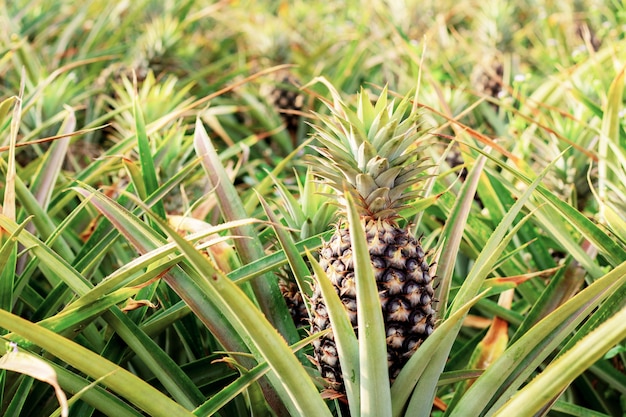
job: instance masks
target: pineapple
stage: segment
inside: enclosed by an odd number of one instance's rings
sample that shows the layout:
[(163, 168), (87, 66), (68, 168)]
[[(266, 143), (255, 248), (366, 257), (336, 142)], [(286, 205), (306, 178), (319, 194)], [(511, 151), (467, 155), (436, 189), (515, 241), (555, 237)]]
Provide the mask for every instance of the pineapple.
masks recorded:
[[(335, 105), (329, 105), (331, 116), (319, 116), (323, 125), (316, 127), (316, 136), (321, 145), (315, 148), (320, 155), (312, 156), (311, 162), (316, 174), (332, 187), (340, 202), (345, 189), (352, 194), (365, 229), (372, 266), (377, 284), (386, 329), (389, 375), (392, 381), (425, 338), (433, 331), (435, 316), (431, 268), (425, 259), (425, 252), (420, 243), (399, 221), (399, 211), (407, 206), (418, 194), (413, 187), (421, 178), (420, 174), (427, 168), (419, 155), (422, 148), (417, 146), (422, 131), (418, 114), (411, 110), (411, 101), (405, 98), (394, 110), (394, 101), (388, 102), (386, 88), (374, 107), (365, 91), (360, 92), (357, 112), (353, 111), (337, 99)], [(319, 262), (334, 286), (354, 327), (357, 323), (356, 296), (349, 230), (341, 220), (332, 238), (321, 247)], [(331, 331), (314, 342), (314, 359), (323, 377), (330, 383), (331, 388), (341, 393), (344, 389), (336, 345)], [(311, 332), (318, 332), (331, 326), (319, 287), (314, 286), (311, 302)]]
[[(508, 83), (508, 74), (515, 69), (514, 63), (518, 61), (514, 48), (514, 37), (525, 20), (526, 10), (513, 3), (496, 0), (488, 0), (481, 3), (473, 23), (477, 55), (474, 67), (470, 79), (472, 88), (482, 96), (500, 99), (506, 91)], [(492, 108), (497, 111), (499, 106), (495, 103), (491, 103)]]
[(304, 95), (298, 89), (299, 82), (294, 75), (286, 71), (281, 71), (276, 75), (277, 83), (270, 87), (268, 92), (269, 100), (279, 113), (285, 124), (287, 130), (293, 138), (297, 135), (300, 119), (300, 113), (302, 113), (304, 106)]

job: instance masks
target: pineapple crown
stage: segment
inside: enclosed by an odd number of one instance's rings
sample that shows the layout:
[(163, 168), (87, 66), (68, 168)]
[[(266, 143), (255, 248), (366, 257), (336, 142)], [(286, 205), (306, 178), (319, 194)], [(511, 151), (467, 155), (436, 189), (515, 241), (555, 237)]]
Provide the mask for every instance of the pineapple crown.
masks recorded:
[(321, 146), (313, 146), (319, 155), (312, 156), (310, 161), (317, 175), (323, 179), (341, 196), (346, 192), (351, 192), (362, 216), (377, 219), (390, 219), (398, 217), (398, 212), (409, 202), (418, 197), (419, 191), (411, 188), (425, 177), (420, 175), (428, 167), (423, 163), (428, 159), (419, 157), (423, 148), (420, 139), (424, 136), (421, 115), (413, 108), (409, 94), (395, 107), (395, 100), (389, 100), (387, 87), (384, 88), (374, 106), (366, 90), (362, 89), (357, 97), (358, 104), (355, 111), (344, 103), (332, 85), (324, 79), (317, 79), (325, 84), (330, 89), (334, 103), (327, 103), (331, 115), (317, 115), (322, 124), (314, 127), (315, 135)]

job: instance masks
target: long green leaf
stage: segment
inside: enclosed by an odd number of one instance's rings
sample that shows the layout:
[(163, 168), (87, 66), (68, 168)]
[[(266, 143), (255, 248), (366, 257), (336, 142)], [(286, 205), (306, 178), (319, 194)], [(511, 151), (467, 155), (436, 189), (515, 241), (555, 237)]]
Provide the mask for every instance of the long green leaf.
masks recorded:
[[(427, 402), (414, 400), (417, 398), (423, 398), (429, 394), (431, 401), (434, 397), (436, 385), (445, 365), (454, 342), (454, 338), (448, 339), (449, 344), (441, 344), (438, 349), (434, 351), (427, 366), (418, 382), (409, 408), (412, 414), (417, 417), (426, 416), (431, 412), (431, 405)], [(516, 224), (509, 233), (505, 235), (495, 248), (492, 254), (482, 260), (485, 263), (479, 263), (480, 256), (465, 282), (471, 278), (476, 281), (481, 276), (483, 284), (499, 254), (503, 253), (513, 237), (514, 237), (524, 224), (533, 214), (529, 214)], [(457, 336), (462, 324), (460, 320), (449, 334)], [(510, 225), (504, 221), (497, 228)], [(516, 216), (511, 216), (508, 221), (512, 221)], [(497, 234), (499, 229), (496, 229), (493, 236)], [(524, 196), (528, 197), (530, 193)], [(463, 289), (464, 283), (460, 291)]]
[[(305, 278), (310, 276), (310, 272), (304, 260), (298, 251), (293, 240), (287, 231), (281, 225), (272, 210), (262, 196), (258, 197), (270, 222), (272, 222), (272, 227), (287, 258), (297, 283), (299, 289), (303, 295), (311, 296), (311, 282)], [(304, 302), (310, 318), (310, 307), (308, 299), (305, 299)]]
[(436, 313), (440, 317), (445, 317), (447, 312), (447, 302), (452, 282), (453, 273), (456, 264), (456, 260), (465, 227), (467, 221), (482, 169), (487, 158), (481, 157), (475, 163), (466, 180), (461, 189), (460, 195), (456, 198), (454, 206), (442, 233), (441, 245), (443, 249), (438, 262), (437, 274), (440, 280), (440, 284), (435, 293), (435, 298), (439, 300), (440, 310)]
[(506, 350), (504, 354), (489, 367), (485, 371), (470, 388), (449, 417), (459, 417), (468, 415), (480, 415), (490, 409), (495, 411), (510, 398), (540, 364), (571, 332), (584, 319), (604, 300), (626, 283), (626, 261), (615, 269), (596, 281), (557, 309), (529, 330)]
[[(115, 313), (105, 313), (105, 318), (110, 321), (111, 326), (120, 334), (124, 335), (126, 343), (134, 348), (136, 354), (143, 359), (145, 364), (157, 375), (163, 384), (182, 402), (187, 402), (190, 406), (201, 399), (199, 392), (195, 386), (173, 361), (154, 341), (134, 328), (134, 323), (132, 324), (133, 330), (127, 331), (132, 322), (125, 322), (120, 310), (114, 307)], [(41, 262), (40, 268), (44, 273), (57, 276), (61, 279), (76, 293), (80, 295), (86, 295), (92, 287), (90, 283), (54, 252), (27, 232), (23, 231), (19, 236), (20, 242), (30, 248), (32, 252)], [(0, 226), (8, 230), (14, 230), (18, 227), (0, 214)], [(136, 239), (140, 239), (139, 235), (135, 234)], [(111, 214), (110, 210), (105, 212)]]
[(626, 333), (626, 307), (606, 321), (580, 341), (568, 351), (548, 366), (526, 386), (510, 399), (506, 404), (496, 411), (493, 417), (504, 417), (514, 415), (534, 415), (546, 404), (550, 402), (578, 376), (587, 369), (589, 365), (597, 361), (611, 348), (623, 340)]
[(26, 402), (34, 382), (34, 378), (23, 378), (11, 400), (7, 407), (6, 406), (4, 417), (19, 417), (24, 414), (22, 411)]
[[(167, 257), (175, 252), (177, 248), (176, 244), (172, 242), (157, 247), (134, 259), (107, 276), (101, 283), (72, 303), (73, 308), (95, 301), (107, 294), (127, 286), (135, 286), (140, 285), (153, 278), (156, 274), (169, 268), (177, 263), (181, 261), (182, 256), (169, 257), (168, 261), (164, 261)], [(252, 220), (243, 220), (235, 222), (228, 222), (187, 236), (187, 240), (194, 241), (205, 238), (210, 235), (219, 233), (242, 224), (248, 223)], [(225, 237), (210, 240), (199, 246), (199, 248), (223, 241)], [(150, 271), (138, 277), (134, 276), (145, 268), (152, 268)]]
[(196, 283), (204, 295), (212, 300), (221, 310), (228, 319), (245, 337), (246, 343), (252, 344), (262, 357), (269, 365), (272, 371), (277, 378), (274, 383), (282, 385), (288, 397), (283, 399), (290, 410), (302, 416), (329, 416), (330, 414), (313, 383), (303, 367), (284, 340), (277, 331), (238, 286), (233, 283), (223, 272), (215, 268), (209, 260), (203, 256), (188, 242), (174, 231), (162, 220), (153, 215), (153, 219), (158, 222), (160, 227), (175, 241), (199, 275)]
[(193, 414), (136, 376), (112, 363), (99, 355), (53, 332), (3, 310), (0, 310), (0, 326), (27, 339), (61, 360), (93, 378), (108, 376), (104, 382), (107, 387), (128, 400), (147, 413), (156, 417), (187, 416), (191, 417)]
[[(498, 255), (505, 249), (505, 245), (502, 244), (508, 230), (521, 210), (527, 203), (535, 189), (538, 187), (542, 179), (552, 167), (556, 160), (555, 160), (542, 171), (534, 180), (507, 213), (493, 233), (478, 257), (474, 266), (467, 277), (452, 304), (450, 311), (452, 312), (459, 306), (464, 304), (476, 295), (491, 269), (498, 259)], [(514, 236), (509, 234), (509, 240)]]
[(550, 282), (530, 311), (526, 314), (522, 323), (511, 338), (510, 343), (516, 340), (541, 319), (554, 310), (577, 292), (583, 284), (586, 273), (580, 266), (577, 261), (572, 261), (565, 269), (560, 271), (552, 277)]
[[(89, 291), (91, 284), (64, 259), (49, 247), (24, 229), (18, 236), (19, 242), (27, 248), (40, 262), (40, 269), (53, 285), (63, 282), (73, 291), (80, 294)], [(13, 234), (20, 226), (3, 215), (0, 215), (0, 227)]]
[[(413, 409), (413, 414), (407, 409), (409, 405), (409, 400), (414, 391), (414, 387), (436, 351), (438, 350), (440, 345), (448, 345), (453, 343), (456, 338), (456, 334), (455, 329), (463, 320), (468, 311), (481, 299), (488, 293), (484, 291), (452, 314), (442, 322), (428, 338), (422, 343), (416, 352), (409, 360), (398, 375), (391, 388), (393, 417), (407, 416), (413, 416), (418, 415)], [(419, 395), (414, 395), (416, 401), (420, 401)]]
[(256, 366), (252, 369), (244, 373), (243, 375), (220, 391), (209, 400), (194, 410), (194, 414), (198, 416), (212, 416), (222, 408), (226, 404), (244, 391), (253, 383), (266, 374), (269, 370), (267, 363), (263, 363)]
[(357, 318), (359, 337), (359, 358), (361, 415), (375, 417), (391, 416), (391, 397), (388, 372), (386, 334), (378, 290), (372, 266), (363, 223), (360, 218), (351, 194), (346, 190), (344, 194), (346, 198), (346, 204), (355, 274), (357, 310)]
[(5, 123), (5, 119), (10, 112), (12, 107), (18, 98), (14, 96), (5, 99), (1, 102), (0, 103), (0, 128), (2, 128), (3, 127)]
[(14, 286), (16, 270), (17, 256), (17, 236), (28, 223), (24, 223), (15, 230), (9, 235), (6, 230), (0, 229), (0, 266), (2, 270), (0, 273), (0, 308), (7, 310), (13, 309)]
[(22, 67), (20, 89), (19, 94), (16, 98), (11, 120), (9, 139), (9, 150), (6, 176), (5, 181), (2, 209), (2, 213), (9, 218), (15, 220), (16, 216), (15, 186), (16, 174), (16, 166), (15, 155), (17, 139), (22, 116), (25, 82), (26, 80), (24, 68)]
[[(142, 111), (137, 97), (134, 97), (134, 107), (135, 125), (137, 132), (137, 139), (143, 179), (146, 195), (140, 195), (141, 198), (145, 200), (147, 196), (153, 193), (159, 188), (154, 161), (151, 151), (148, 137)], [(153, 208), (162, 218), (165, 218), (165, 209), (162, 201), (157, 201)]]
[(152, 338), (148, 337), (130, 317), (118, 308), (114, 308), (102, 315), (116, 333), (142, 361), (150, 370), (175, 400), (184, 408), (192, 409), (204, 400), (204, 396), (188, 376), (176, 363)]
[[(269, 371), (269, 367), (267, 363), (263, 362), (252, 369), (244, 373), (235, 381), (216, 394), (203, 404), (193, 411), (195, 415), (202, 416), (209, 416), (214, 414), (228, 402), (250, 386), (255, 381), (259, 379)], [(292, 350), (298, 350), (311, 342), (314, 336), (310, 336), (294, 345)]]
[[(583, 214), (570, 205), (560, 199), (551, 191), (541, 184), (537, 187), (539, 203), (547, 203), (555, 209), (555, 213), (565, 221), (562, 223), (551, 217), (546, 219), (542, 224), (546, 227), (555, 227), (555, 237), (563, 236), (556, 234), (559, 229), (568, 229), (562, 226), (568, 225), (575, 228), (577, 231), (599, 249), (603, 256), (605, 256), (612, 266), (618, 266), (626, 257), (626, 251), (615, 240), (606, 238), (607, 235), (602, 230)], [(600, 276), (601, 270), (596, 266), (590, 264), (578, 256), (584, 256), (584, 251), (581, 251), (579, 245), (569, 236), (563, 237), (558, 241), (571, 253), (579, 251), (575, 257), (585, 268), (589, 273), (596, 276)], [(503, 169), (513, 174), (518, 179), (529, 185), (533, 183), (533, 179), (527, 175), (485, 153), (482, 153), (486, 156), (493, 162)], [(515, 191), (515, 187), (511, 187), (511, 191)]]
[[(7, 169), (5, 179), (2, 208), (0, 210), (3, 215), (12, 220), (16, 220), (16, 194), (15, 183), (17, 178), (16, 171), (15, 150), (22, 112), (22, 104), (24, 92), (25, 73), (23, 67), (19, 96), (16, 98), (11, 121), (11, 125), (9, 137), (9, 149)], [(11, 311), (13, 307), (14, 290), (14, 286), (17, 262), (17, 243), (13, 237), (8, 236), (11, 232), (7, 233), (4, 229), (0, 228), (0, 245), (2, 245), (3, 258), (2, 271), (0, 271), (0, 309)]]
[(359, 344), (356, 335), (344, 306), (330, 280), (327, 275), (313, 255), (307, 250), (307, 256), (315, 273), (316, 281), (322, 295), (333, 331), (334, 338), (337, 350), (347, 395), (349, 407), (352, 415), (360, 415), (360, 409), (361, 405), (360, 396), (361, 381)]
[[(45, 319), (37, 323), (39, 325), (56, 333), (61, 333), (69, 329), (74, 335), (83, 327), (88, 323), (99, 317), (114, 306), (127, 300), (136, 294), (139, 289), (128, 288), (117, 290), (114, 294), (107, 295), (89, 304), (76, 308), (70, 308), (66, 309), (54, 316)], [(20, 346), (29, 347), (29, 340), (14, 339)]]
[[(228, 351), (237, 352), (247, 352), (248, 350), (239, 333), (233, 327), (225, 317), (222, 309), (218, 307), (206, 297), (202, 290), (190, 276), (188, 271), (176, 267), (166, 274), (163, 278), (186, 303), (195, 314)], [(115, 226), (136, 249), (140, 253), (146, 253), (164, 245), (163, 239), (144, 223), (128, 212), (122, 207), (102, 194), (84, 185), (85, 189), (76, 188), (78, 193), (88, 198), (92, 198), (98, 208)], [(249, 368), (254, 367), (254, 361), (242, 356), (240, 359), (243, 365)]]
[[(598, 193), (602, 203), (607, 201), (610, 184), (616, 184), (617, 175), (613, 171), (619, 164), (617, 155), (614, 149), (621, 149), (620, 139), (619, 135), (621, 122), (620, 110), (623, 102), (624, 88), (624, 82), (626, 67), (623, 67), (611, 84), (608, 92), (607, 103), (607, 107), (603, 115), (601, 133), (599, 142), (598, 179)], [(604, 222), (604, 205), (600, 204), (600, 217)]]
[[(199, 118), (195, 125), (194, 145), (197, 153), (202, 159), (202, 163), (210, 183), (215, 191), (222, 215), (227, 221), (240, 220), (248, 217), (243, 205), (234, 186), (231, 184), (207, 133)], [(291, 343), (295, 343), (299, 338), (293, 321), (277, 283), (273, 276), (265, 274), (250, 282), (256, 299), (263, 312), (285, 338)], [(263, 248), (257, 234), (252, 227), (244, 226), (233, 230), (234, 235), (247, 238), (234, 240), (238, 253), (244, 264), (257, 260), (265, 255)]]
[[(266, 272), (273, 270), (288, 263), (285, 253), (281, 250), (265, 256), (249, 264), (243, 266), (235, 270), (228, 274), (231, 279), (237, 282), (242, 282), (259, 276)], [(300, 255), (304, 255), (306, 250), (312, 251), (321, 247), (323, 239), (328, 239), (332, 234), (332, 230), (296, 243), (296, 249), (299, 251)]]
[[(39, 170), (30, 188), (40, 205), (44, 210), (48, 207), (54, 188), (56, 182), (60, 173), (70, 142), (70, 136), (66, 136), (54, 141), (50, 148), (48, 156), (41, 165)], [(71, 108), (66, 108), (68, 114), (65, 118), (59, 132), (62, 135), (68, 135), (74, 131), (76, 127), (76, 118), (74, 112)]]
[[(43, 239), (47, 239), (55, 233), (56, 226), (54, 221), (51, 216), (50, 212), (43, 209), (35, 197), (31, 192), (24, 181), (19, 176), (15, 176), (15, 192), (20, 203), (24, 210), (24, 216), (29, 215), (33, 216), (32, 221), (38, 233)], [(72, 259), (74, 254), (70, 246), (65, 240), (64, 236), (58, 236), (51, 245), (57, 253), (66, 259)], [(5, 166), (6, 162), (0, 158), (0, 165)]]
[[(511, 226), (524, 206), (529, 200), (533, 192), (554, 162), (551, 163), (535, 180), (506, 214), (483, 248), (469, 274), (465, 279), (448, 312), (454, 313), (459, 307), (468, 303), (480, 290), (484, 281), (511, 240), (530, 215), (520, 222), (509, 232)], [(442, 346), (435, 352), (416, 387), (416, 395), (429, 400), (416, 403), (413, 411), (415, 416), (427, 416), (431, 409), (431, 402), (434, 397), (437, 381), (444, 367), (454, 340), (450, 340), (449, 344)], [(458, 323), (452, 333), (457, 334), (462, 324)]]

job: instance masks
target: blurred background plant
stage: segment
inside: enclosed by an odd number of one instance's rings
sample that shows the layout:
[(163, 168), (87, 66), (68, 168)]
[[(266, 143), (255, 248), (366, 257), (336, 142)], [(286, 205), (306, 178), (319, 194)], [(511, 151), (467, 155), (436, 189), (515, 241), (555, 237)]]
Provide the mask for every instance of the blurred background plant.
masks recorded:
[[(367, 1), (324, 2), (267, 0), (87, 1), (0, 0), (0, 250), (1, 414), (7, 416), (206, 416), (326, 416), (330, 415), (415, 416), (623, 416), (626, 412), (624, 295), (626, 291), (626, 134), (624, 115), (626, 5), (617, 1)], [(327, 87), (310, 81), (322, 75), (347, 104), (356, 108), (356, 94), (362, 86), (375, 98), (385, 86), (399, 100), (418, 86), (416, 106), (429, 129), (429, 146), (422, 151), (432, 164), (418, 201), (400, 213), (402, 224), (410, 225), (436, 267), (436, 328), (393, 382), (387, 403), (374, 410), (360, 406), (388, 380), (359, 378), (369, 370), (355, 366), (358, 396), (332, 396), (309, 358), (312, 354), (308, 304), (317, 249), (331, 238), (340, 213), (351, 211), (328, 195), (334, 193), (307, 165), (313, 130), (333, 99)], [(342, 363), (361, 364), (359, 355), (343, 354)], [(68, 406), (59, 406), (59, 391), (67, 393)], [(367, 266), (367, 255), (356, 250), (354, 256)]]

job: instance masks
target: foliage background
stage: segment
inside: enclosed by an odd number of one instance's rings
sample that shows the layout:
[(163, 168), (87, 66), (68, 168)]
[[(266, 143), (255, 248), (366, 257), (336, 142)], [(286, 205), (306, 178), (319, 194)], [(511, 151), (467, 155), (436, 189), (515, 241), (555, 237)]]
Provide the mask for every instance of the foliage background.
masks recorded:
[[(623, 288), (626, 234), (626, 135), (623, 118), (626, 6), (620, 1), (345, 1), (331, 2), (287, 1), (67, 1), (0, 1), (0, 173), (1, 177), (0, 319), (5, 353), (18, 349), (27, 358), (11, 358), (0, 378), (3, 416), (60, 415), (53, 387), (23, 374), (32, 359), (40, 377), (42, 362), (52, 366), (60, 387), (69, 395), (70, 415), (335, 415), (348, 412), (339, 400), (321, 401), (322, 382), (306, 357), (311, 348), (306, 330), (293, 325), (278, 290), (279, 277), (290, 276), (305, 283), (310, 273), (301, 258), (331, 234), (336, 212), (303, 163), (316, 112), (327, 112), (321, 99), (332, 97), (327, 87), (310, 81), (324, 76), (349, 103), (361, 86), (377, 94), (384, 85), (401, 97), (419, 85), (418, 104), (432, 129), (432, 179), (426, 183), (423, 201), (402, 215), (423, 239), (437, 265), (440, 330), (417, 354), (410, 373), (392, 388), (393, 408), (375, 415), (525, 415), (623, 416), (625, 411)], [(302, 107), (277, 109), (271, 95), (278, 89), (301, 93)], [(212, 261), (200, 256), (171, 229), (184, 230)], [(295, 128), (285, 129), (284, 115), (297, 115)], [(384, 383), (374, 380), (361, 394)]]

